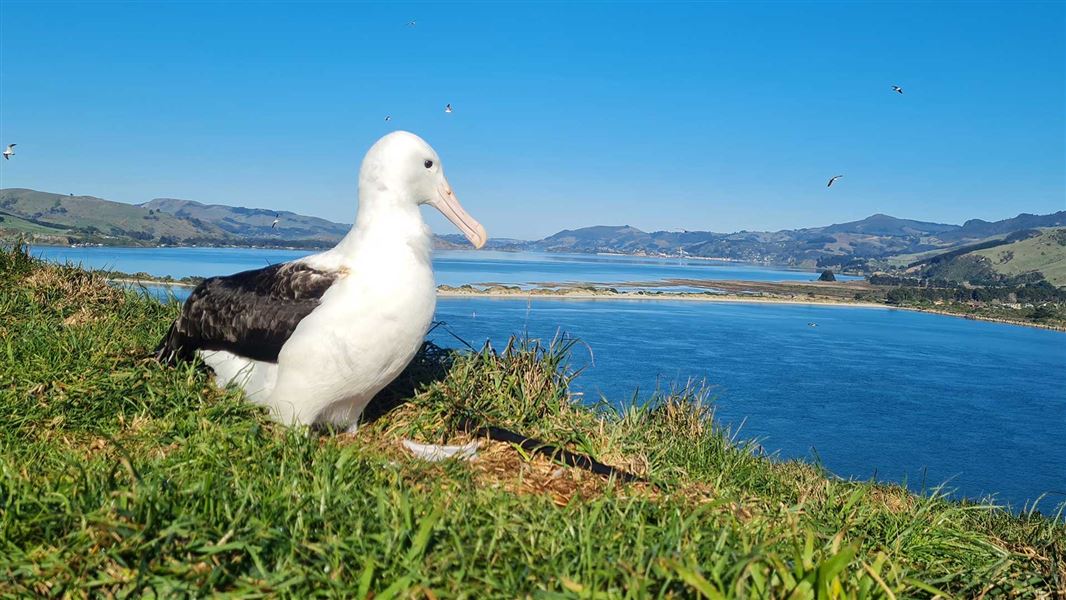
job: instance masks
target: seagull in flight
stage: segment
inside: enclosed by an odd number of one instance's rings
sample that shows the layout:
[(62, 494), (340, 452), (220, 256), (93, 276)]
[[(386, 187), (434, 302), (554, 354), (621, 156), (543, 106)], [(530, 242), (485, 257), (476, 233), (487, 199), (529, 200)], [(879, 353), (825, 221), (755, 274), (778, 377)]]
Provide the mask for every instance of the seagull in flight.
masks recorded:
[(14, 147), (18, 144), (9, 144), (3, 152), (4, 159), (6, 160), (10, 159), (10, 157), (15, 155)]
[(449, 113), (449, 114), (453, 112), (453, 109), (450, 103), (448, 104), (446, 104), (446, 106), (444, 110), (445, 113)]
[(386, 115), (384, 119), (386, 123), (387, 122), (391, 121), (391, 115)]
[(417, 24), (418, 23), (414, 20), (413, 20), (406, 23), (406, 26), (411, 27), (415, 27)]
[(893, 91), (898, 92), (896, 93), (902, 94), (904, 93), (902, 87), (895, 85), (890, 86), (892, 87)]
[(831, 187), (835, 181), (844, 176), (842, 175), (837, 175), (832, 177), (831, 177), (829, 181), (828, 182), (827, 187)]
[(277, 227), (276, 226), (280, 220), (280, 214), (276, 214), (276, 216), (271, 225), (272, 229)]

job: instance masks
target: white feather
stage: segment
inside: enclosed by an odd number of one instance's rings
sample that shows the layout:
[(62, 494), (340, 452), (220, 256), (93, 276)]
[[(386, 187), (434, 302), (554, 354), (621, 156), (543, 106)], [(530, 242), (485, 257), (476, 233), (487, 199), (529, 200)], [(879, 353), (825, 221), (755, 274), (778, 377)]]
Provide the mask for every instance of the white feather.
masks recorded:
[(479, 443), (474, 441), (461, 445), (445, 445), (423, 444), (410, 440), (403, 440), (402, 445), (419, 459), (436, 462), (452, 458), (464, 460), (471, 460), (476, 458)]

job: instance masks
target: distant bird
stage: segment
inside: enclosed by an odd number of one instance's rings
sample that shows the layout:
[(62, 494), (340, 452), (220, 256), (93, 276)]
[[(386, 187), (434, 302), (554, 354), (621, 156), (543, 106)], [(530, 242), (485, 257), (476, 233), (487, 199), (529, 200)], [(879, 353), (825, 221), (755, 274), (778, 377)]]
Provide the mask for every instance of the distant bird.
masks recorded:
[(413, 20), (406, 23), (406, 26), (411, 27), (415, 27), (417, 23), (415, 20)]
[(11, 158), (10, 157), (15, 155), (14, 147), (18, 144), (9, 144), (6, 149), (2, 153), (6, 161)]
[(894, 91), (900, 94), (903, 94), (903, 89), (900, 87), (896, 85), (893, 85), (892, 87), (893, 91)]
[(831, 178), (828, 182), (827, 187), (831, 187), (835, 181), (844, 176), (842, 175), (838, 175), (831, 177)]
[(817, 324), (813, 322), (809, 322), (807, 325), (810, 327), (817, 327)]
[(387, 122), (391, 121), (391, 115), (386, 115), (384, 119)]
[(280, 220), (280, 214), (276, 214), (276, 216), (272, 224), (272, 229), (277, 227), (276, 226)]
[(449, 102), (449, 104), (446, 104), (446, 106), (444, 110), (445, 113), (452, 113), (453, 111), (452, 107)]

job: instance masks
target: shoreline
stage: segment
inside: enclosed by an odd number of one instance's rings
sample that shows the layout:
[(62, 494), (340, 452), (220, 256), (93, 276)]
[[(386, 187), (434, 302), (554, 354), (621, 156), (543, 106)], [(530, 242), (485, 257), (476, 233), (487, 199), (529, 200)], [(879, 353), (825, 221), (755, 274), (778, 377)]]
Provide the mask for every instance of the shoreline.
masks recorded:
[[(895, 310), (903, 310), (959, 318), (968, 320), (989, 322), (1061, 332), (1066, 332), (1066, 326), (1052, 325), (987, 316), (968, 314), (909, 306), (898, 306), (880, 303), (827, 298), (785, 298), (777, 296), (756, 296), (732, 294), (668, 293), (600, 292), (577, 290), (535, 288), (530, 290), (464, 290), (442, 285), (437, 287), (436, 296), (442, 298), (464, 298), (531, 299), (542, 298), (569, 300), (604, 300), (709, 302), (728, 303), (796, 305)], [(169, 286), (193, 289), (197, 284), (186, 282), (122, 278), (108, 278), (107, 282), (143, 286)]]
[(461, 297), (531, 299), (541, 297), (555, 299), (594, 300), (623, 300), (652, 301), (657, 300), (676, 301), (772, 304), (813, 305), (865, 308), (896, 308), (888, 305), (868, 302), (852, 302), (827, 299), (809, 299), (805, 300), (760, 296), (746, 296), (727, 294), (669, 293), (653, 293), (639, 294), (631, 292), (599, 293), (584, 291), (573, 292), (535, 289), (512, 292), (486, 291), (460, 291), (448, 289), (437, 289), (437, 297)]
[(797, 299), (764, 296), (760, 297), (726, 294), (710, 295), (685, 293), (637, 294), (629, 292), (609, 293), (597, 293), (584, 291), (572, 292), (545, 290), (528, 290), (508, 292), (494, 291), (461, 291), (452, 289), (444, 290), (438, 289), (437, 296), (451, 298), (463, 297), (480, 298), (510, 298), (531, 300), (538, 297), (544, 297), (553, 299), (592, 300), (634, 300), (638, 301), (651, 300), (762, 304), (798, 305), (896, 310), (901, 310), (1018, 326), (1049, 330), (1059, 332), (1066, 332), (1066, 326), (1051, 325), (976, 315), (955, 313), (947, 311), (914, 307), (897, 306), (880, 303), (839, 300), (825, 298)]

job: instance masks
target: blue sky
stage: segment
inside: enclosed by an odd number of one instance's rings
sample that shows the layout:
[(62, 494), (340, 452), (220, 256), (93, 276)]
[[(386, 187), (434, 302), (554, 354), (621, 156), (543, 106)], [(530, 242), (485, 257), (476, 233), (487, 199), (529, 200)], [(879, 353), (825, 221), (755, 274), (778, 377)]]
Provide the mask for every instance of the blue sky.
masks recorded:
[[(646, 229), (770, 230), (845, 222), (877, 212), (944, 223), (1066, 210), (1066, 55), (1064, 3), (823, 3), (545, 4), (25, 3), (0, 1), (0, 143), (18, 142), (16, 159), (0, 164), (0, 184), (139, 203), (159, 196), (288, 210), (349, 222), (354, 214), (359, 160), (374, 140), (393, 129), (413, 130), (435, 146), (460, 199), (495, 237), (541, 237), (563, 228), (599, 224), (627, 224)], [(433, 217), (435, 231), (451, 234), (450, 224)], [(828, 190), (825, 180), (841, 172), (845, 177)]]

